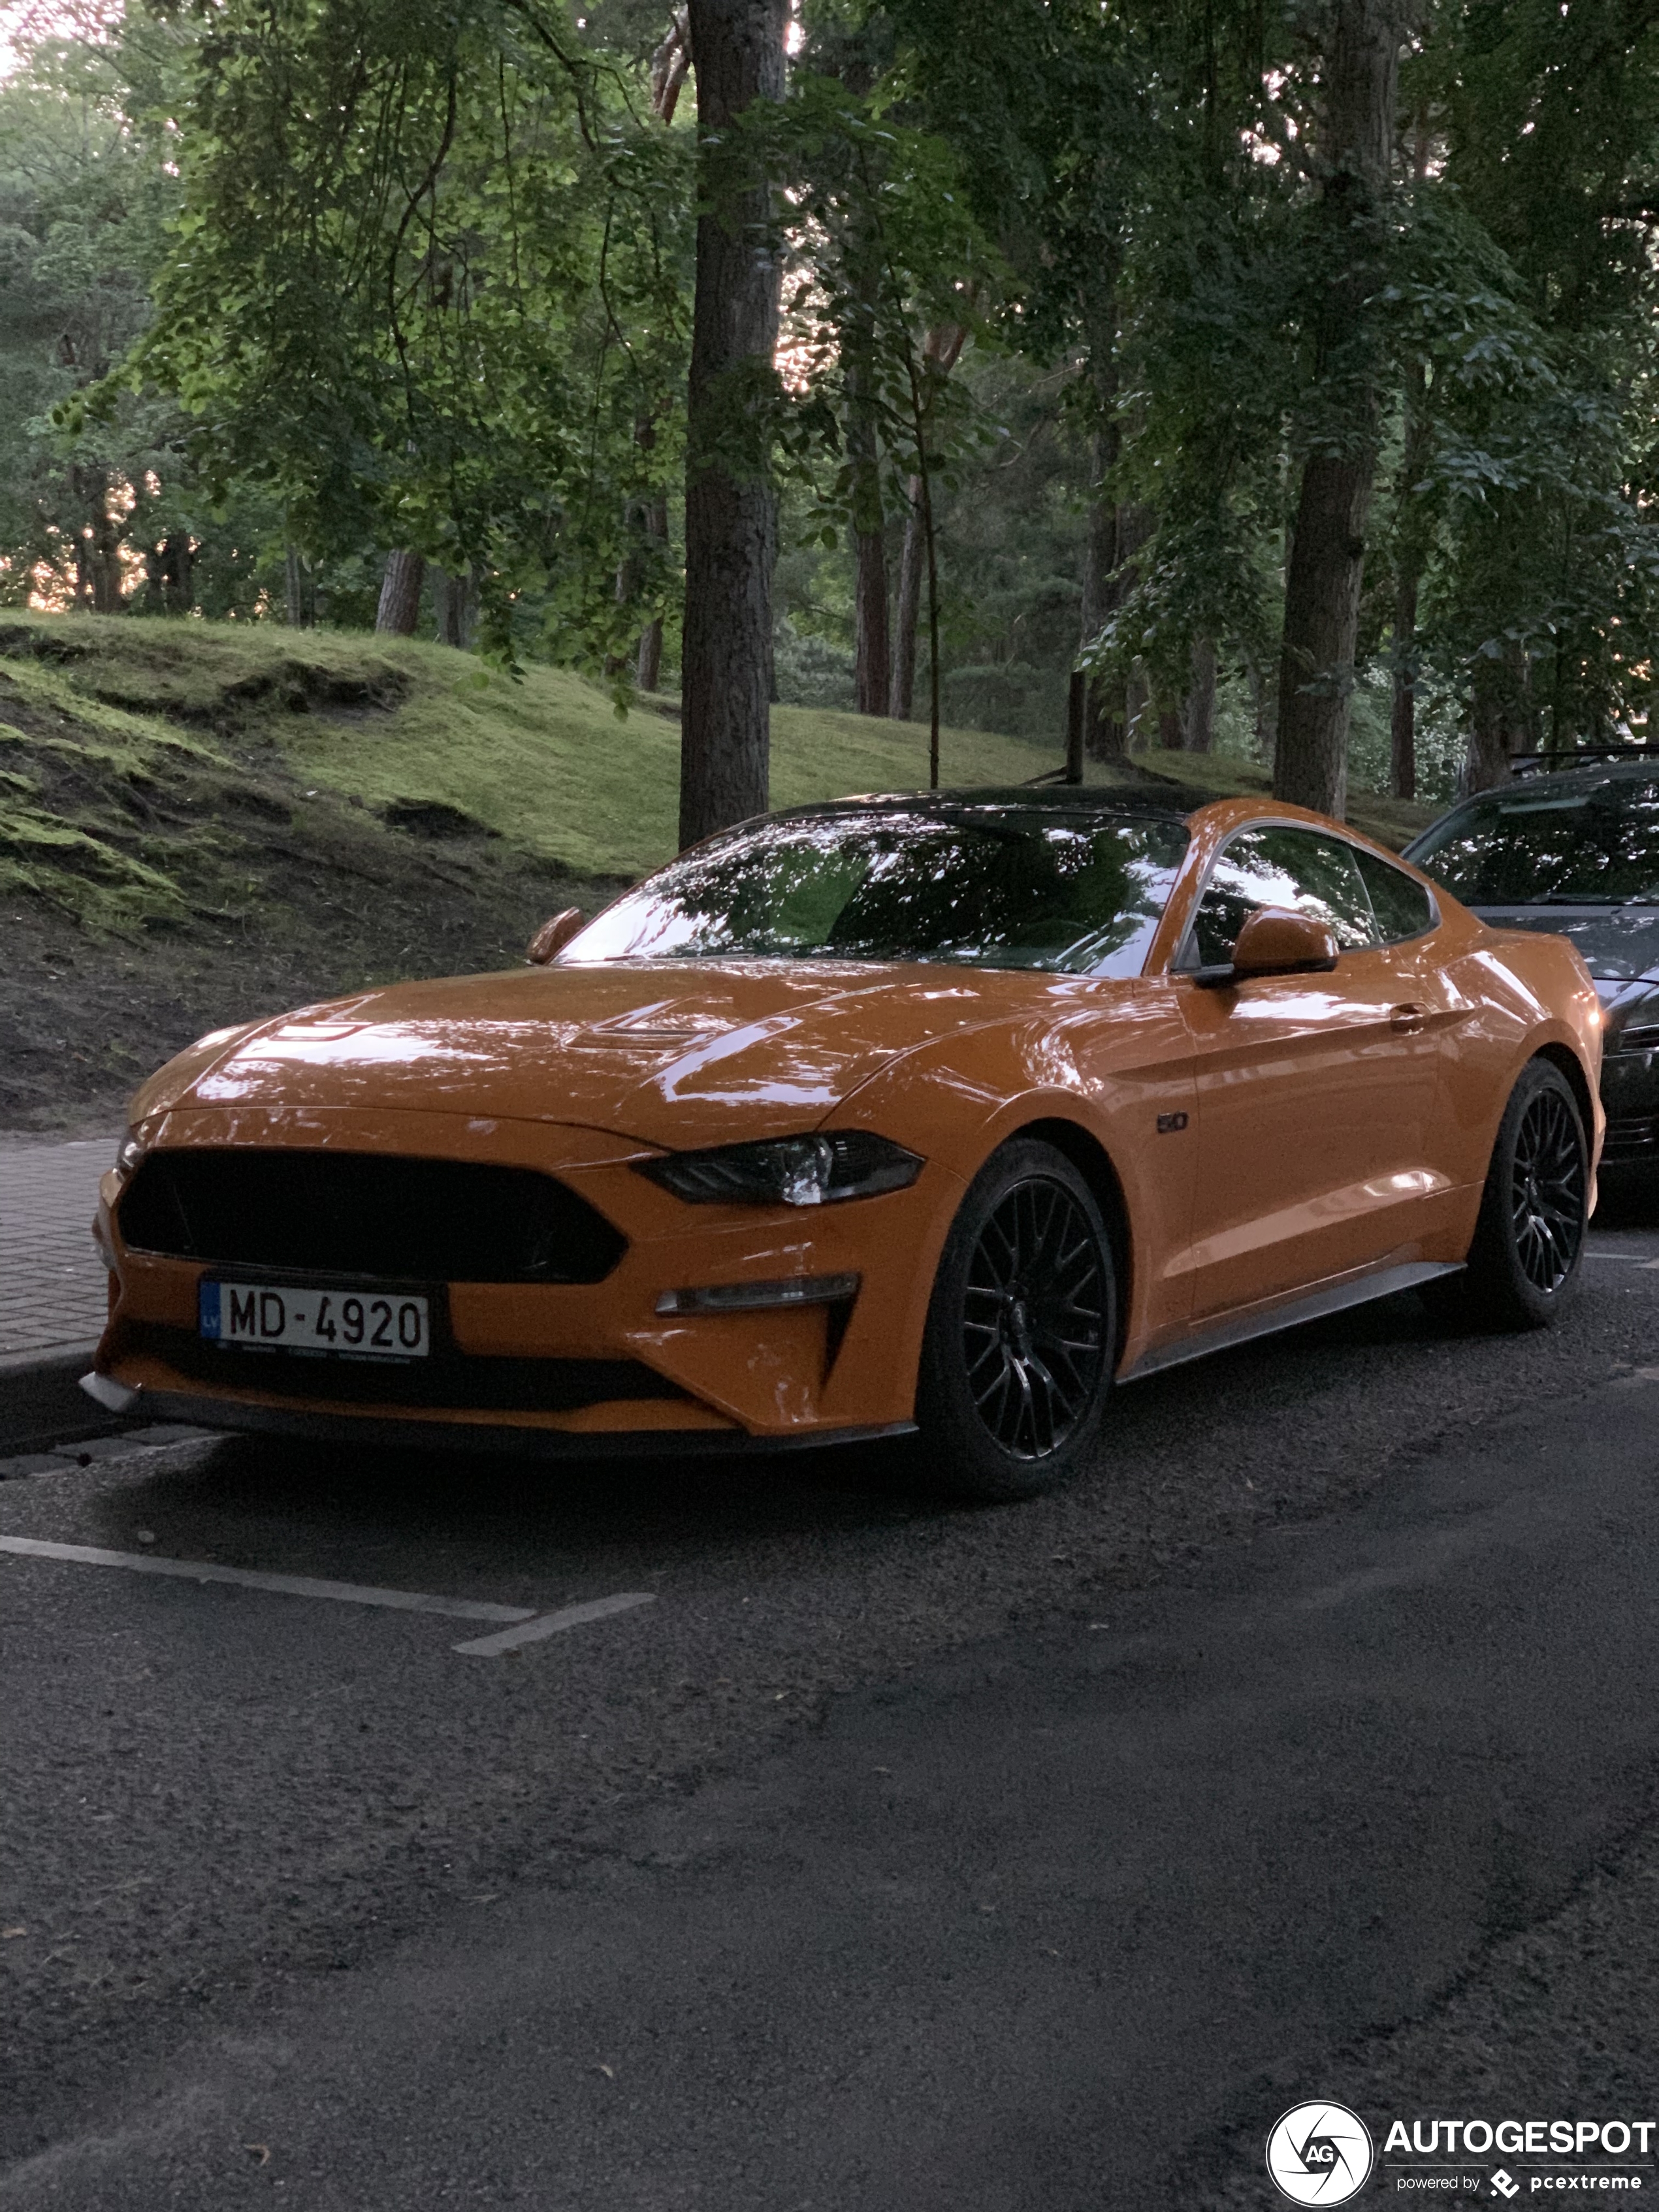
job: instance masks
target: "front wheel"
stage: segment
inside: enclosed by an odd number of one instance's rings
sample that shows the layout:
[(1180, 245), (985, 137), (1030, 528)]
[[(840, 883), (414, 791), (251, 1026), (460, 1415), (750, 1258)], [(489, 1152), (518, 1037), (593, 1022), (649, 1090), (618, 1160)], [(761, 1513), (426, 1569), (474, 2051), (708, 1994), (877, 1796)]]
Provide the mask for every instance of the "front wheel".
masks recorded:
[(1557, 1320), (1577, 1289), (1588, 1220), (1589, 1185), (1589, 1148), (1577, 1101), (1563, 1073), (1548, 1060), (1534, 1060), (1522, 1072), (1501, 1121), (1464, 1273), (1434, 1287), (1432, 1304), (1449, 1319), (1488, 1328), (1525, 1329), (1548, 1326)]
[(1097, 1205), (1085, 1181), (1063, 1153), (1041, 1140), (1015, 1139), (995, 1153), (969, 1190), (946, 1241), (930, 1304), (919, 1376), (917, 1415), (932, 1486), (961, 1497), (995, 1502), (1028, 1498), (1056, 1486), (1074, 1474), (1094, 1442), (1110, 1379), (1115, 1335), (1115, 1285), (1109, 1243)]

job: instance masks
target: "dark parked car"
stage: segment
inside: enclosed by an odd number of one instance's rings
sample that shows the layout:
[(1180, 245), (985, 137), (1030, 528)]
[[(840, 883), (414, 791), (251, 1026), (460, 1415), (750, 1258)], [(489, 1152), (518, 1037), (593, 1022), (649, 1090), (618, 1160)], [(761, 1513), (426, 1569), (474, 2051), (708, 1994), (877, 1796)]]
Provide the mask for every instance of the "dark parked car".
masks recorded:
[(1571, 768), (1524, 773), (1505, 788), (1471, 797), (1434, 823), (1407, 849), (1406, 856), (1491, 925), (1560, 933), (1572, 940), (1595, 981), (1605, 1018), (1601, 1094), (1607, 1121), (1603, 1165), (1607, 1170), (1659, 1168), (1659, 756), (1621, 759), (1601, 757)]

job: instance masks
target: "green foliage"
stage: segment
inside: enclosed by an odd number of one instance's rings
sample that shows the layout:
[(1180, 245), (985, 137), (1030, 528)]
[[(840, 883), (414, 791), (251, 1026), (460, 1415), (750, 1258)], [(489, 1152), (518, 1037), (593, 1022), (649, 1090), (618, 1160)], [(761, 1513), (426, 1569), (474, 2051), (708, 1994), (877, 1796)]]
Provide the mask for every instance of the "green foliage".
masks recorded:
[[(155, 317), (129, 362), (67, 422), (97, 421), (130, 389), (173, 393), (189, 421), (188, 455), (222, 502), (252, 483), (307, 558), (324, 564), (367, 545), (412, 547), (453, 574), (479, 577), (490, 642), (507, 655), (550, 624), (567, 647), (596, 665), (638, 627), (638, 606), (618, 608), (613, 580), (629, 553), (629, 507), (667, 485), (678, 459), (672, 398), (683, 374), (689, 222), (686, 138), (635, 114), (626, 78), (586, 49), (563, 8), (438, 4), (440, 0), (235, 0), (203, 13), (178, 110), (183, 198), (154, 287)], [(636, 588), (660, 597), (664, 579), (651, 574)]]
[[(1058, 739), (1066, 674), (1082, 647), (1103, 687), (1167, 715), (1187, 691), (1195, 646), (1218, 647), (1224, 743), (1269, 744), (1288, 521), (1303, 457), (1352, 444), (1372, 382), (1383, 395), (1351, 745), (1356, 775), (1382, 774), (1390, 682), (1413, 678), (1426, 775), (1445, 783), (1460, 732), (1553, 744), (1649, 729), (1659, 617), (1654, 343), (1659, 181), (1659, 10), (1615, 0), (1427, 0), (1403, 68), (1395, 181), (1363, 242), (1376, 278), (1350, 330), (1331, 320), (1358, 249), (1324, 217), (1316, 136), (1330, 9), (1291, 0), (806, 0), (787, 99), (760, 106), (702, 166), (713, 204), (759, 152), (774, 181), (787, 286), (781, 368), (734, 383), (714, 437), (725, 459), (782, 488), (778, 678), (787, 697), (851, 703), (854, 538), (880, 536), (890, 567), (922, 481), (938, 554), (944, 696), (951, 720)], [(323, 620), (371, 621), (384, 551), (404, 546), (478, 584), (492, 661), (574, 667), (626, 701), (633, 640), (653, 617), (675, 629), (695, 217), (691, 91), (672, 128), (652, 109), (647, 64), (672, 21), (665, 1), (359, 0), (132, 0), (128, 13), (39, 43), (0, 89), (0, 597), (263, 620), (285, 609), (289, 550)], [(641, 716), (593, 738), (609, 758), (672, 733)], [(1106, 520), (1122, 557), (1106, 580), (1084, 579)]]

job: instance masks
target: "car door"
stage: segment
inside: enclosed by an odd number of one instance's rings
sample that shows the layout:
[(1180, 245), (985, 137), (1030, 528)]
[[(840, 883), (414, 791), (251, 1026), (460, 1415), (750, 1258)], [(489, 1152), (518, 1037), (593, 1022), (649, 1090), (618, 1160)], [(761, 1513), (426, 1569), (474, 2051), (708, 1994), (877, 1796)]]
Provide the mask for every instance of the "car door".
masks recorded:
[[(1440, 1050), (1437, 975), (1419, 946), (1384, 941), (1354, 847), (1335, 836), (1301, 825), (1265, 823), (1236, 832), (1217, 856), (1175, 966), (1181, 1004), (1195, 1054), (1197, 1152), (1191, 1265), (1194, 1324), (1398, 1256), (1408, 1260), (1425, 1231), (1426, 1201), (1443, 1181), (1427, 1164)], [(1194, 980), (1193, 970), (1224, 964), (1247, 915), (1264, 906), (1291, 907), (1328, 923), (1341, 948), (1334, 972), (1252, 978), (1220, 989)]]

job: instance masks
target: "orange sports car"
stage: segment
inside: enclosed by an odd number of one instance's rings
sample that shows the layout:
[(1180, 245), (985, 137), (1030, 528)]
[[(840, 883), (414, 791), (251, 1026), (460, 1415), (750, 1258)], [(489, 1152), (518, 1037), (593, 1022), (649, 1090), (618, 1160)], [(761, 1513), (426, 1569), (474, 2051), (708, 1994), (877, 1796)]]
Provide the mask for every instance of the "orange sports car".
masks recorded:
[(1398, 858), (1332, 821), (1264, 800), (1177, 807), (1096, 789), (1025, 787), (821, 804), (753, 821), (693, 848), (587, 922), (574, 912), (546, 925), (521, 971), (389, 987), (204, 1037), (143, 1086), (97, 1220), (112, 1276), (109, 1322), (88, 1388), (106, 1406), (228, 1429), (519, 1449), (783, 1446), (921, 1431), (926, 1465), (961, 1493), (1017, 1498), (1059, 1481), (1091, 1451), (1111, 1385), (1402, 1288), (1511, 1327), (1549, 1322), (1576, 1283), (1601, 1136), (1599, 1002), (1586, 969), (1564, 939), (1488, 928)]

